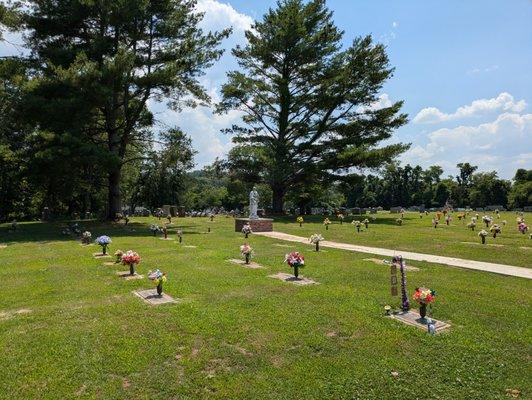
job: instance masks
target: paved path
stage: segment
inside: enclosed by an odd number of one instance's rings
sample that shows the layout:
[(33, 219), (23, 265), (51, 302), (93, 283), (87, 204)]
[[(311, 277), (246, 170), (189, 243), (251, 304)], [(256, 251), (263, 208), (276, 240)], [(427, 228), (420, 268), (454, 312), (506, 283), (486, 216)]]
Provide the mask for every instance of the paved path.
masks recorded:
[[(399, 254), (407, 260), (422, 261), (441, 264), (476, 270), (496, 273), (504, 275), (519, 277), (528, 279), (532, 279), (532, 269), (507, 265), (449, 257), (419, 253), (393, 250), (381, 248), (363, 246), (329, 241), (322, 241), (319, 246), (352, 251), (373, 254), (389, 257)], [(280, 232), (257, 232), (255, 234), (276, 239), (300, 243), (309, 244), (308, 238), (288, 234)]]

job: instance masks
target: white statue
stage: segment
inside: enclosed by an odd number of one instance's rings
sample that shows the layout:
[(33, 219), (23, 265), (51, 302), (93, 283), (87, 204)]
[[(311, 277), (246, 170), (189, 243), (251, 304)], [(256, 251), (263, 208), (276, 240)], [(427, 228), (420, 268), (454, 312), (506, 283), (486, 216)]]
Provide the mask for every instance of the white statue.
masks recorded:
[(250, 191), (249, 200), (250, 201), (249, 208), (249, 219), (259, 219), (257, 212), (258, 211), (258, 207), (259, 195), (255, 186), (254, 186), (251, 192)]

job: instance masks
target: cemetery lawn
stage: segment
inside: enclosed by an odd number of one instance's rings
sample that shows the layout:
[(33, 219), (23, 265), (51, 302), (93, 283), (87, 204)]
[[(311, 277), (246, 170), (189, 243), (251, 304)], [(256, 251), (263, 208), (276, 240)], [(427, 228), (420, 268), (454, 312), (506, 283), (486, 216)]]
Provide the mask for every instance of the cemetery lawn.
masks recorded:
[[(474, 232), (467, 228), (470, 218), (476, 214), (471, 212), (465, 221), (459, 221), (455, 212), (450, 226), (446, 226), (443, 216), (437, 228), (433, 228), (431, 222), (436, 213), (430, 213), (420, 218), (418, 212), (406, 212), (402, 227), (396, 224), (396, 219), (401, 216), (384, 211), (377, 214), (370, 214), (346, 217), (342, 225), (334, 215), (329, 217), (331, 224), (327, 231), (323, 224), (324, 216), (305, 216), (302, 228), (296, 221), (296, 217), (277, 218), (274, 230), (300, 236), (307, 237), (314, 233), (321, 233), (326, 240), (395, 250), (399, 251), (407, 251), (468, 259), (524, 267), (532, 267), (532, 241), (528, 233), (522, 234), (517, 230), (516, 214), (512, 212), (500, 212), (500, 219), (496, 218), (495, 213), (479, 212), (479, 220)], [(489, 231), (481, 221), (482, 216), (487, 214), (493, 217), (493, 221), (502, 227), (502, 232), (495, 240), (490, 234), (486, 239), (486, 245), (482, 246), (478, 232), (483, 229)], [(377, 220), (370, 223), (368, 230), (362, 225), (360, 233), (357, 233), (355, 226), (351, 224), (352, 219), (362, 221), (367, 218), (371, 221), (372, 216)], [(532, 213), (525, 213), (524, 217), (529, 227), (532, 222)], [(502, 226), (502, 220), (507, 220), (506, 226)]]
[[(102, 265), (110, 260), (93, 259), (98, 246), (81, 246), (78, 241), (60, 234), (60, 224), (22, 223), (18, 232), (8, 233), (6, 224), (0, 226), (1, 261), (0, 322), (0, 399), (391, 399), (507, 399), (507, 390), (518, 390), (522, 399), (532, 397), (532, 332), (530, 326), (532, 298), (529, 280), (425, 263), (413, 263), (420, 271), (407, 273), (408, 291), (411, 296), (416, 286), (428, 286), (438, 291), (433, 316), (453, 325), (448, 332), (435, 336), (382, 316), (385, 304), (399, 306), (400, 298), (390, 296), (389, 267), (362, 260), (370, 255), (330, 249), (316, 254), (307, 246), (252, 235), (249, 240), (263, 269), (250, 270), (225, 261), (239, 256), (239, 246), (245, 242), (241, 234), (234, 232), (233, 218), (217, 217), (213, 223), (204, 218), (175, 219), (171, 237), (178, 225), (184, 229), (184, 244), (152, 237), (148, 227), (153, 218), (133, 218), (129, 226), (82, 222), (82, 226), (92, 232), (93, 239), (107, 233), (113, 240), (108, 252), (133, 249), (143, 257), (137, 271), (145, 276), (149, 269), (161, 268), (169, 274), (165, 292), (182, 302), (150, 307), (131, 292), (153, 287), (146, 279), (125, 281), (115, 275), (128, 267)], [(389, 226), (384, 220), (370, 229), (403, 234), (388, 238), (382, 233), (378, 243), (367, 242), (363, 244), (385, 246), (386, 240), (407, 246), (411, 234), (412, 250), (433, 252), (437, 242), (434, 233), (411, 215), (402, 227)], [(291, 249), (302, 251), (307, 258), (302, 274), (321, 284), (302, 287), (267, 277), (277, 272), (291, 272), (283, 262), (284, 254)], [(346, 241), (354, 236), (351, 224), (324, 231), (325, 238)], [(275, 223), (276, 230), (305, 235), (316, 230), (287, 223)], [(463, 230), (459, 227), (437, 229), (443, 240), (461, 241), (453, 236)], [(525, 266), (525, 255), (514, 255), (492, 260)], [(480, 248), (460, 248), (458, 256), (484, 258)], [(407, 233), (415, 226), (426, 235)], [(515, 220), (507, 218), (513, 231)]]

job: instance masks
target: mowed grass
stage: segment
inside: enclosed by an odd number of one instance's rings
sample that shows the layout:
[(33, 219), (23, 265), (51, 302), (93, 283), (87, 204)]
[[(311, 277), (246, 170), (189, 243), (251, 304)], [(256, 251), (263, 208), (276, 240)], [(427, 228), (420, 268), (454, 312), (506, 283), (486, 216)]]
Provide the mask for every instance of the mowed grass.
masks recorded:
[[(402, 226), (396, 225), (396, 220), (400, 215), (386, 212), (346, 217), (342, 225), (335, 216), (329, 216), (331, 223), (327, 231), (323, 224), (324, 216), (305, 216), (302, 228), (296, 221), (296, 217), (276, 218), (275, 230), (306, 237), (314, 233), (320, 233), (328, 240), (396, 250), (399, 252), (408, 251), (469, 259), (525, 267), (532, 267), (532, 241), (528, 233), (524, 235), (517, 230), (516, 214), (512, 212), (501, 212), (498, 219), (494, 213), (478, 212), (479, 218), (474, 232), (466, 227), (476, 212), (469, 213), (465, 220), (459, 221), (456, 212), (452, 215), (453, 219), (448, 227), (445, 222), (443, 216), (436, 230), (431, 222), (436, 213), (423, 214), (421, 219), (418, 212), (406, 212)], [(481, 220), (483, 215), (491, 215), (493, 222), (502, 226), (502, 233), (494, 239), (491, 235), (486, 238), (486, 245), (482, 245), (478, 232), (482, 229), (489, 230)], [(355, 226), (350, 223), (354, 220), (362, 221), (366, 218), (370, 220), (369, 228), (361, 227), (361, 232), (357, 233)], [(524, 217), (527, 224), (532, 227), (532, 213), (525, 213)], [(501, 223), (507, 221), (506, 227)], [(377, 219), (372, 222), (372, 216)]]
[[(82, 223), (95, 237), (106, 233), (114, 239), (109, 251), (134, 249), (143, 257), (137, 271), (145, 275), (149, 269), (160, 268), (169, 273), (165, 292), (180, 299), (181, 303), (152, 307), (130, 292), (152, 287), (148, 280), (124, 281), (114, 274), (124, 266), (107, 266), (91, 256), (98, 246), (82, 247), (77, 241), (60, 235), (59, 224), (23, 223), (18, 233), (7, 233), (7, 225), (0, 227), (0, 242), (9, 245), (1, 250), (0, 326), (0, 399), (453, 399), (506, 399), (506, 389), (519, 389), (522, 398), (531, 398), (530, 282), (523, 279), (423, 263), (412, 263), (421, 270), (407, 274), (409, 294), (419, 285), (426, 285), (439, 292), (433, 315), (452, 324), (450, 332), (435, 336), (382, 316), (384, 304), (399, 306), (400, 298), (390, 296), (389, 267), (362, 260), (369, 255), (330, 249), (316, 254), (310, 245), (294, 245), (252, 235), (249, 239), (264, 270), (249, 270), (225, 261), (239, 256), (239, 246), (245, 241), (230, 218), (175, 220), (171, 236), (178, 225), (184, 228), (184, 244), (153, 238), (147, 228), (155, 219), (133, 217), (130, 230), (118, 225)], [(300, 287), (267, 277), (275, 272), (291, 272), (283, 263), (284, 254), (291, 249), (303, 251), (307, 264), (301, 273), (317, 281), (319, 285)]]

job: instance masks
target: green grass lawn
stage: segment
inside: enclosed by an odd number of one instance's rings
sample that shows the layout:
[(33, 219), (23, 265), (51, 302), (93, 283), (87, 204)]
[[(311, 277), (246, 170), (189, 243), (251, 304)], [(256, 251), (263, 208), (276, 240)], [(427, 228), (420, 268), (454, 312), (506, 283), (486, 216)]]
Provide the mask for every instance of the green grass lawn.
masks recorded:
[[(487, 229), (480, 219), (486, 214), (479, 211), (479, 220), (474, 232), (467, 228), (467, 224), (475, 213), (471, 213), (466, 218), (465, 222), (459, 221), (455, 212), (451, 223), (448, 227), (443, 219), (435, 230), (431, 222), (435, 214), (431, 213), (420, 218), (417, 212), (406, 212), (402, 227), (396, 224), (396, 220), (400, 215), (387, 212), (381, 212), (375, 215), (371, 214), (353, 217), (346, 217), (342, 226), (336, 217), (329, 217), (332, 223), (327, 231), (323, 225), (324, 216), (304, 216), (305, 223), (300, 227), (295, 217), (276, 219), (275, 229), (284, 232), (296, 235), (308, 237), (314, 233), (321, 233), (325, 239), (329, 240), (375, 247), (379, 247), (401, 251), (410, 251), (484, 261), (524, 267), (532, 267), (532, 241), (529, 234), (522, 234), (518, 231), (516, 221), (516, 214), (512, 212), (500, 212), (500, 219), (496, 218), (495, 213), (487, 213), (493, 217), (494, 223), (498, 223), (502, 228), (502, 233), (495, 239), (491, 236), (486, 237), (486, 245), (482, 247), (478, 232), (482, 229)], [(366, 218), (371, 220), (372, 216), (377, 219), (369, 225), (367, 231), (363, 225), (359, 234), (356, 229), (350, 222), (354, 219), (362, 221)], [(532, 214), (527, 212), (524, 217), (528, 225), (532, 224)], [(502, 225), (503, 219), (507, 221), (506, 227)]]
[[(7, 224), (0, 227), (1, 258), (0, 325), (0, 399), (403, 399), (506, 399), (506, 389), (521, 390), (521, 398), (530, 398), (532, 391), (530, 308), (532, 301), (529, 280), (424, 263), (412, 263), (421, 270), (407, 274), (409, 294), (419, 285), (431, 286), (438, 294), (433, 316), (453, 324), (449, 332), (435, 336), (382, 316), (385, 304), (399, 305), (401, 299), (390, 296), (388, 267), (362, 260), (369, 255), (330, 249), (316, 254), (309, 246), (284, 243), (254, 235), (248, 238), (256, 253), (254, 260), (266, 268), (252, 271), (225, 261), (237, 257), (244, 237), (236, 232), (231, 218), (174, 220), (185, 232), (183, 245), (194, 245), (198, 248), (186, 248), (176, 242), (153, 238), (147, 228), (154, 218), (132, 218), (131, 232), (120, 226), (84, 222), (94, 237), (106, 233), (114, 239), (109, 251), (134, 249), (143, 257), (137, 271), (145, 275), (149, 269), (161, 268), (169, 274), (164, 292), (181, 299), (181, 303), (151, 307), (132, 294), (133, 290), (153, 287), (147, 280), (124, 281), (114, 274), (124, 266), (105, 266), (91, 255), (98, 246), (83, 247), (76, 240), (60, 235), (59, 224), (26, 223), (17, 233), (7, 233)], [(289, 247), (305, 252), (307, 266), (301, 272), (321, 284), (301, 287), (266, 277), (274, 272), (291, 272), (282, 262)], [(383, 229), (382, 240), (395, 231), (395, 240), (408, 243), (404, 235), (415, 224), (423, 231), (421, 223), (412, 215), (400, 229), (382, 222), (371, 227), (371, 232)], [(354, 238), (352, 225), (334, 226), (326, 234), (327, 239)], [(275, 229), (307, 234), (319, 228), (280, 223)], [(515, 254), (506, 261), (521, 266), (524, 258)], [(445, 226), (436, 233), (457, 241)], [(472, 247), (457, 255), (474, 254), (482, 250)], [(424, 242), (411, 250), (432, 251)], [(434, 243), (434, 233), (426, 228), (426, 236)]]

